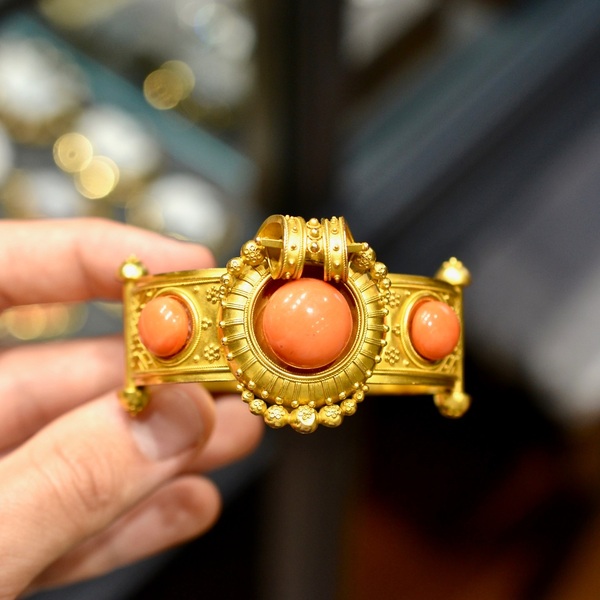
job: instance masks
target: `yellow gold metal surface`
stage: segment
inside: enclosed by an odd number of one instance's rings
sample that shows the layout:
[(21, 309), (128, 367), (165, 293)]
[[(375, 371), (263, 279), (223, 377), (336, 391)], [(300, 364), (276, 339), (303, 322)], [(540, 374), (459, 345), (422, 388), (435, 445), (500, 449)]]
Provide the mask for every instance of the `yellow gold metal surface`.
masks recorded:
[[(300, 433), (310, 433), (320, 425), (336, 427), (348, 416), (353, 415), (367, 394), (432, 394), (441, 415), (458, 418), (469, 408), (470, 400), (463, 388), (462, 290), (471, 281), (467, 269), (455, 258), (444, 263), (434, 278), (389, 273), (368, 244), (355, 242), (343, 218), (305, 220), (300, 217), (276, 215), (264, 221), (256, 238), (243, 244), (239, 257), (231, 258), (226, 267), (148, 276), (143, 266), (134, 257), (124, 263), (120, 273), (124, 283), (124, 329), (127, 365), (125, 389), (120, 399), (132, 414), (137, 414), (148, 402), (145, 386), (171, 382), (200, 382), (212, 391), (238, 391), (253, 414), (260, 415), (269, 426), (277, 428), (289, 425)], [(261, 306), (271, 289), (285, 280), (298, 279), (304, 275), (322, 278), (335, 284), (344, 294), (354, 314), (353, 340), (340, 358), (321, 370), (295, 369), (280, 363), (265, 349), (258, 322)], [(191, 322), (188, 343), (179, 353), (166, 359), (153, 355), (142, 343), (137, 328), (140, 312), (149, 301), (162, 295), (175, 296), (187, 307)], [(412, 344), (409, 332), (411, 316), (416, 305), (427, 299), (444, 301), (455, 311), (461, 323), (460, 339), (454, 351), (441, 360), (431, 361), (419, 355)]]

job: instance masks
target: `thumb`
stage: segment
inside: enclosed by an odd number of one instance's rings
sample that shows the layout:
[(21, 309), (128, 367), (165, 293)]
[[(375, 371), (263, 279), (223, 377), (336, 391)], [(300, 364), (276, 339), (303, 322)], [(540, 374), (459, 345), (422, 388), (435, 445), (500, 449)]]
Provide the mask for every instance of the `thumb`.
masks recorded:
[(53, 422), (0, 462), (0, 524), (0, 562), (2, 569), (0, 580), (0, 599), (15, 597), (41, 572), (63, 554), (85, 539), (102, 530), (152, 492), (186, 468), (209, 437), (214, 421), (214, 406), (209, 393), (195, 383), (175, 386), (160, 386), (154, 391), (151, 405), (143, 416), (132, 419), (122, 410), (113, 393), (82, 406)]

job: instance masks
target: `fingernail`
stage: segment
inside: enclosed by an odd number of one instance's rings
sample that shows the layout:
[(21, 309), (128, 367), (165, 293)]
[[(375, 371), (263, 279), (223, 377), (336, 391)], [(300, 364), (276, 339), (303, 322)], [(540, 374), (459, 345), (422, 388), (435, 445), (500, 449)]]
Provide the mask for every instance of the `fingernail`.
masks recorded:
[(141, 415), (131, 420), (131, 427), (133, 438), (142, 454), (151, 460), (158, 461), (167, 459), (178, 455), (197, 446), (203, 438), (205, 430), (204, 424), (193, 393), (188, 385), (178, 385), (153, 388), (150, 407)]

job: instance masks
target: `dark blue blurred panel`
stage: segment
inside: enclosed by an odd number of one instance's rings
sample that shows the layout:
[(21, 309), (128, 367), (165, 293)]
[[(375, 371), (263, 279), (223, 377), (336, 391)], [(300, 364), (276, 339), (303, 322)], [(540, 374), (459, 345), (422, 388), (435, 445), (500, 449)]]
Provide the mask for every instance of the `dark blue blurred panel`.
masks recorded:
[(549, 0), (522, 4), (509, 10), (483, 30), (477, 38), (455, 53), (441, 56), (421, 74), (417, 84), (411, 86), (402, 80), (386, 89), (380, 100), (348, 137), (338, 175), (338, 193), (329, 211), (346, 215), (358, 239), (369, 239), (392, 266), (410, 270), (432, 269), (449, 252), (458, 252), (460, 241), (471, 234), (479, 222), (510, 201), (514, 186), (521, 185), (571, 127), (585, 126), (586, 115), (598, 107), (598, 48), (600, 33), (600, 3), (594, 0)]

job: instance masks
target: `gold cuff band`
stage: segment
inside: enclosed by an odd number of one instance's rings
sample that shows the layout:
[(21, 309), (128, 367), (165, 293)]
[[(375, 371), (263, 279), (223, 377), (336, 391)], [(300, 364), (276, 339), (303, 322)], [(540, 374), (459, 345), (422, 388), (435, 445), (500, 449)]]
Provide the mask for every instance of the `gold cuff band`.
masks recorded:
[[(243, 245), (239, 256), (229, 261), (227, 267), (152, 275), (133, 257), (123, 264), (120, 272), (124, 285), (124, 332), (126, 347), (126, 384), (120, 399), (133, 415), (141, 411), (149, 401), (145, 386), (174, 382), (200, 382), (213, 391), (239, 391), (253, 414), (262, 415), (267, 424), (276, 429), (288, 424), (301, 433), (312, 433), (320, 423), (333, 428), (354, 412), (367, 393), (376, 394), (432, 394), (441, 414), (458, 418), (469, 408), (470, 400), (463, 390), (462, 289), (471, 281), (467, 269), (455, 258), (444, 263), (434, 278), (389, 273), (367, 244), (355, 243), (343, 218), (304, 221), (301, 217), (276, 216), (266, 220), (255, 239)], [(258, 316), (272, 282), (300, 279), (305, 276), (323, 279), (337, 287), (348, 301), (353, 317), (352, 339), (340, 357), (321, 369), (297, 369), (281, 363), (269, 352), (259, 331)], [(138, 328), (141, 313), (151, 300), (165, 296), (177, 298), (189, 315), (189, 333), (182, 348), (170, 357), (157, 356), (143, 343)], [(454, 348), (438, 360), (427, 359), (416, 350), (411, 334), (411, 322), (417, 307), (429, 299), (449, 305), (461, 325), (458, 340)]]

